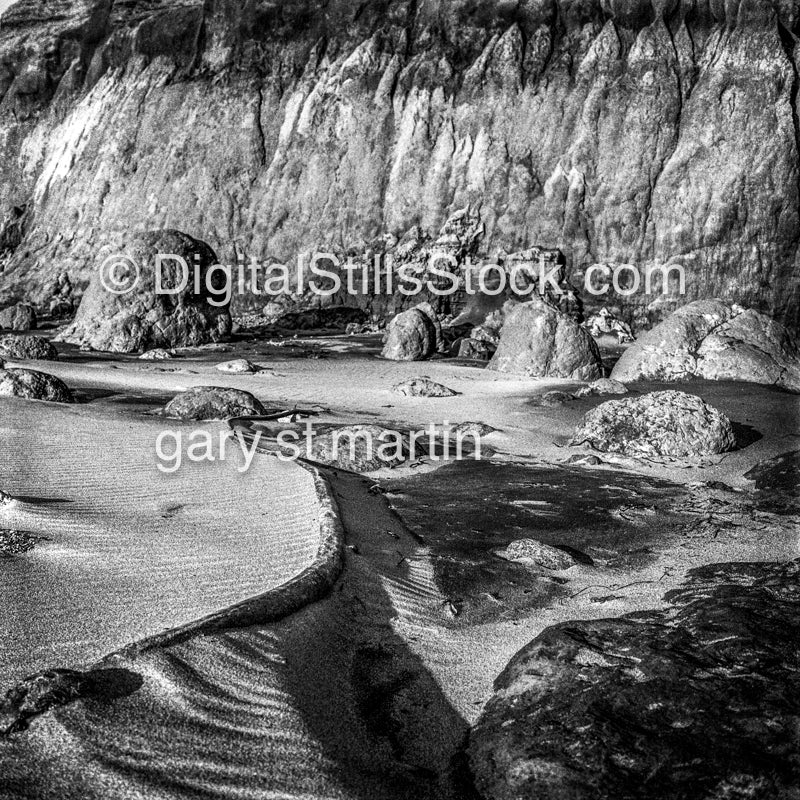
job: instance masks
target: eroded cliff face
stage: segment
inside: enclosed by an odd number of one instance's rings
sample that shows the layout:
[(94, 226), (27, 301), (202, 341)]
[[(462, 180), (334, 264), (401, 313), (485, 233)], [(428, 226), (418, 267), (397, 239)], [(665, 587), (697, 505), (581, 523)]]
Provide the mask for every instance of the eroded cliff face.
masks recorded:
[[(227, 264), (240, 257), (287, 260), (316, 249), (359, 253), (384, 232), (402, 236), (413, 224), (436, 230), (452, 211), (471, 204), (485, 221), (484, 254), (536, 245), (562, 248), (575, 275), (588, 263), (684, 264), (687, 276), (686, 301), (713, 295), (757, 307), (797, 325), (800, 306), (798, 120), (795, 110), (800, 2), (782, 0), (473, 0), (282, 2), (223, 0), (21, 0), (0, 21), (0, 213), (23, 214), (23, 237), (8, 237), (0, 288), (5, 298), (37, 296), (58, 271), (67, 269), (75, 282), (89, 279), (101, 242), (123, 229), (173, 227), (208, 242)], [(625, 302), (645, 304), (656, 299), (639, 294)]]

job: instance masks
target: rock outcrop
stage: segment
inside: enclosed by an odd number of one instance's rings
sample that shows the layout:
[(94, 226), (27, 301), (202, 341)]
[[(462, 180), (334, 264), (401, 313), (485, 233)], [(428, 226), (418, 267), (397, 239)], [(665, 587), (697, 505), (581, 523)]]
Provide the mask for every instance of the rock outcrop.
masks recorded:
[(685, 588), (666, 596), (670, 604), (665, 610), (592, 621), (572, 621), (549, 627), (516, 655), (495, 682), (495, 692), (470, 735), (469, 758), (479, 794), (493, 800), (611, 800), (622, 798), (714, 798), (792, 798), (800, 781), (800, 766), (793, 743), (800, 720), (800, 675), (796, 667), (800, 653), (800, 561), (785, 563), (717, 564), (693, 570)]
[[(2, 238), (2, 302), (40, 298), (58, 270), (67, 269), (76, 287), (86, 286), (105, 238), (125, 230), (177, 227), (211, 244), (225, 264), (273, 257), (290, 264), (301, 251), (366, 252), (384, 232), (399, 242), (415, 227), (423, 237), (465, 206), (480, 210), (485, 255), (537, 245), (562, 249), (576, 286), (586, 264), (682, 265), (687, 272), (686, 300), (719, 295), (796, 324), (800, 307), (798, 127), (793, 107), (797, 75), (798, 8), (795, 2), (603, 0), (482, 3), (336, 0), (322, 4), (256, 1), (249, 3), (30, 0), (6, 10), (0, 32), (0, 218), (17, 208), (19, 218)], [(661, 315), (660, 296), (640, 293), (616, 300), (641, 323)]]
[(72, 391), (58, 378), (49, 374), (33, 370), (17, 368), (2, 368), (0, 372), (0, 396), (15, 397), (37, 400), (66, 403), (74, 402)]
[(587, 444), (598, 450), (638, 457), (664, 456), (680, 458), (712, 455), (730, 451), (736, 444), (731, 422), (725, 415), (705, 403), (701, 398), (678, 391), (661, 391), (640, 396), (608, 401), (587, 413), (572, 439), (572, 445)]
[(31, 305), (24, 303), (18, 303), (15, 305), (0, 311), (0, 328), (6, 329), (19, 332), (33, 330), (37, 327), (37, 320), (35, 310)]
[[(220, 340), (231, 333), (231, 319), (228, 309), (230, 297), (226, 295), (228, 280), (222, 271), (214, 268), (218, 263), (215, 253), (208, 245), (176, 230), (155, 230), (121, 237), (118, 243), (101, 249), (95, 264), (96, 270), (79, 306), (75, 319), (59, 338), (94, 350), (127, 353), (156, 348), (199, 345)], [(163, 260), (161, 269), (157, 268), (157, 255), (178, 255), (187, 265), (186, 270), (173, 258)]]
[(249, 392), (230, 388), (210, 386), (197, 386), (183, 392), (172, 399), (165, 407), (164, 414), (168, 417), (186, 420), (223, 420), (240, 416), (257, 416), (267, 414), (264, 406)]
[(626, 382), (645, 379), (669, 381), (698, 377), (710, 380), (736, 380), (776, 385), (800, 393), (800, 347), (787, 328), (766, 315), (717, 300), (693, 302), (679, 309), (667, 319), (641, 336), (623, 354), (612, 371), (612, 378)]
[(578, 380), (594, 380), (602, 375), (602, 363), (597, 345), (588, 333), (573, 319), (538, 297), (534, 297), (530, 301), (516, 305), (507, 313), (497, 349), (487, 369), (533, 377), (554, 377)]

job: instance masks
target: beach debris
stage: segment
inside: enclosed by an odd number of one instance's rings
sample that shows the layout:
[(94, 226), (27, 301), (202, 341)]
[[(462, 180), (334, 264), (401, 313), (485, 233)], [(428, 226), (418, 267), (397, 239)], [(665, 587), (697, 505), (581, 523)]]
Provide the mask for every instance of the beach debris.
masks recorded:
[[(98, 265), (84, 294), (74, 320), (58, 337), (61, 341), (90, 346), (98, 351), (129, 353), (155, 348), (202, 345), (208, 342), (216, 342), (230, 334), (232, 325), (226, 295), (228, 277), (212, 269), (220, 262), (209, 245), (177, 230), (165, 229), (142, 232), (134, 230), (113, 244), (105, 245), (97, 255)], [(157, 284), (170, 290), (167, 296), (156, 292)], [(191, 280), (185, 280), (185, 265), (191, 265)], [(161, 253), (171, 257), (158, 258)]]
[(267, 413), (261, 402), (250, 393), (239, 389), (213, 386), (195, 386), (179, 394), (168, 403), (164, 410), (165, 416), (184, 420), (221, 420), (243, 416), (263, 416)]
[(58, 378), (50, 374), (34, 370), (19, 368), (1, 368), (0, 373), (0, 396), (17, 397), (34, 400), (41, 400), (53, 402), (70, 403), (74, 402), (74, 398), (70, 389)]
[(674, 381), (693, 376), (713, 380), (745, 381), (774, 385), (800, 393), (800, 349), (796, 337), (783, 325), (765, 314), (718, 300), (700, 300), (681, 307), (653, 329), (642, 334), (635, 343), (622, 354), (610, 377), (625, 382), (640, 380)]
[(436, 398), (456, 396), (458, 393), (451, 389), (430, 379), (428, 376), (419, 376), (407, 380), (395, 385), (391, 390), (398, 394), (409, 397), (419, 397)]
[(242, 358), (224, 362), (216, 365), (216, 369), (222, 372), (237, 374), (244, 374), (260, 372), (261, 368), (246, 359)]
[(588, 396), (603, 395), (623, 395), (628, 393), (627, 387), (619, 381), (606, 378), (601, 378), (583, 387), (574, 393), (574, 398), (580, 398)]
[(16, 331), (25, 331), (37, 329), (37, 321), (35, 309), (30, 305), (26, 303), (17, 303), (16, 305), (3, 309), (0, 313), (0, 328)]
[(530, 301), (515, 305), (506, 316), (497, 350), (487, 368), (495, 371), (535, 377), (554, 377), (578, 380), (594, 380), (602, 375), (602, 364), (599, 350), (594, 340), (575, 320), (536, 295)]
[[(800, 560), (791, 562), (714, 564), (691, 571), (686, 585), (665, 595), (666, 608), (613, 618), (568, 621), (547, 628), (514, 656), (494, 683), (495, 691), (470, 734), (469, 761), (479, 795), (505, 800), (513, 798), (569, 798), (573, 800), (643, 796), (640, 791), (654, 775), (660, 776), (653, 797), (789, 797), (800, 782), (800, 768), (794, 747), (786, 747), (798, 727), (800, 676), (796, 666), (800, 657)], [(621, 592), (613, 590), (598, 599), (609, 603)]]
[(57, 360), (58, 356), (57, 350), (50, 342), (43, 338), (31, 335), (21, 335), (9, 334), (0, 337), (0, 356), (10, 359), (23, 360)]
[(535, 539), (529, 538), (524, 538), (511, 542), (503, 551), (498, 551), (498, 555), (507, 560), (525, 563), (532, 563), (550, 570), (564, 570), (576, 565), (578, 561), (573, 555), (561, 549), (543, 543)]
[(731, 422), (725, 415), (707, 404), (699, 397), (676, 391), (660, 391), (646, 394), (638, 397), (607, 401), (587, 413), (572, 438), (570, 445), (587, 444), (600, 451), (645, 458), (663, 456), (680, 458), (724, 453), (734, 448), (735, 440)]
[(147, 350), (138, 357), (141, 360), (155, 361), (164, 360), (168, 360), (174, 358), (176, 352), (160, 348), (153, 348), (155, 349)]

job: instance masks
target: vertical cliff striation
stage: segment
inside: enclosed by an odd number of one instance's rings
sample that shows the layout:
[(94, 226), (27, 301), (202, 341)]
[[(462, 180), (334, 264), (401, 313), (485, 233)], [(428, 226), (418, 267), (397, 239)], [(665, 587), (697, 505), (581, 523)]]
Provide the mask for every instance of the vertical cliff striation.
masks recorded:
[(290, 260), (309, 250), (360, 251), (384, 232), (400, 236), (414, 225), (435, 229), (458, 207), (478, 209), (487, 229), (481, 248), (488, 254), (535, 244), (562, 249), (573, 272), (590, 263), (683, 264), (687, 275), (687, 300), (717, 295), (771, 312), (795, 325), (800, 318), (797, 74), (800, 3), (790, 0), (335, 0), (322, 4), (301, 0), (23, 0), (4, 13), (0, 27), (0, 210), (22, 228), (22, 236), (5, 237), (0, 292), (33, 299), (61, 269), (85, 282), (105, 239), (130, 228), (176, 228), (209, 243), (227, 264), (250, 257)]

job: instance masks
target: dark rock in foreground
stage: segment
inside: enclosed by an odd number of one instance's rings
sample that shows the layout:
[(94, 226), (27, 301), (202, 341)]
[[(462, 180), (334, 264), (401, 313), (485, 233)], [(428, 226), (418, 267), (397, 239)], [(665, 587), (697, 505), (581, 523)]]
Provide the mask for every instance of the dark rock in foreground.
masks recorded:
[(55, 360), (59, 357), (56, 349), (50, 342), (37, 336), (27, 335), (7, 335), (0, 337), (0, 354), (5, 358), (24, 360)]
[(208, 386), (196, 386), (174, 397), (166, 406), (164, 412), (166, 416), (186, 420), (222, 420), (242, 416), (258, 416), (266, 414), (264, 406), (251, 393), (231, 388)]
[(470, 736), (469, 757), (479, 793), (488, 800), (783, 800), (797, 797), (800, 775), (798, 748), (800, 710), (800, 561), (785, 563), (725, 564), (694, 569), (685, 588), (666, 596), (675, 605), (665, 610), (603, 620), (569, 622), (548, 628), (514, 657), (495, 683), (495, 692)]
[(497, 350), (487, 368), (491, 370), (534, 377), (554, 377), (578, 380), (592, 380), (601, 377), (602, 364), (598, 347), (589, 334), (573, 319), (534, 295), (531, 301), (515, 305), (506, 316)]
[(26, 678), (7, 691), (4, 701), (0, 705), (0, 735), (25, 731), (34, 717), (79, 699), (92, 697), (106, 702), (132, 693), (141, 687), (143, 680), (138, 674), (122, 668), (95, 669), (85, 672), (68, 669), (55, 668)]
[(765, 314), (730, 305), (718, 300), (702, 300), (680, 308), (666, 320), (641, 336), (620, 358), (612, 373), (612, 378), (626, 382), (645, 379), (658, 380), (682, 380), (694, 376), (712, 380), (734, 380), (776, 385), (800, 393), (800, 353), (797, 342), (788, 329)]
[[(232, 324), (225, 297), (226, 277), (219, 269), (210, 274), (209, 269), (217, 264), (217, 256), (208, 245), (176, 230), (159, 230), (132, 234), (112, 249), (104, 248), (98, 255), (96, 268), (73, 322), (61, 335), (61, 340), (100, 351), (128, 353), (149, 349), (199, 345), (220, 340), (230, 333)], [(173, 254), (182, 257), (188, 265), (188, 282), (175, 294), (158, 293), (156, 283), (156, 254)], [(179, 289), (183, 282), (183, 270), (176, 261), (170, 259), (163, 262), (162, 287)], [(114, 269), (104, 259), (122, 253), (131, 261)], [(130, 290), (120, 291), (130, 285)]]
[(28, 304), (22, 303), (18, 303), (15, 305), (0, 311), (0, 328), (8, 329), (14, 331), (26, 331), (35, 329), (37, 326), (37, 320), (34, 308)]
[(71, 391), (60, 379), (47, 373), (19, 368), (0, 369), (0, 396), (68, 403), (75, 402)]
[(571, 441), (573, 445), (588, 444), (601, 451), (641, 457), (664, 456), (677, 458), (718, 454), (731, 450), (736, 445), (731, 421), (723, 414), (705, 403), (701, 398), (676, 391), (664, 391), (651, 393), (637, 397), (608, 401), (587, 413), (582, 424), (576, 431)]

